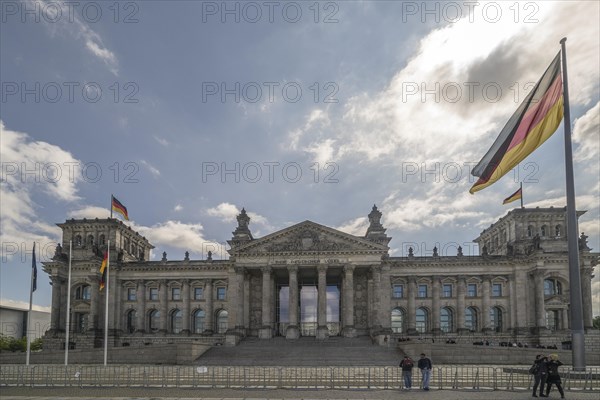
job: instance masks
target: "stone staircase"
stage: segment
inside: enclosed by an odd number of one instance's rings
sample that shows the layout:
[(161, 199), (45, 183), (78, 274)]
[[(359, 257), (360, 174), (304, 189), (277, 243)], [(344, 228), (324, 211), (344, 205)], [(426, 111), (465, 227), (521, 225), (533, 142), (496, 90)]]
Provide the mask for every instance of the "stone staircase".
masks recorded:
[(213, 347), (196, 360), (196, 365), (217, 366), (397, 366), (402, 354), (397, 347), (390, 345), (390, 347), (374, 345), (369, 337), (349, 338), (331, 337), (324, 341), (318, 341), (312, 337), (302, 337), (297, 340), (287, 340), (281, 337), (277, 337), (269, 340), (263, 340), (255, 338), (247, 338), (241, 341), (239, 345), (234, 347), (218, 346)]

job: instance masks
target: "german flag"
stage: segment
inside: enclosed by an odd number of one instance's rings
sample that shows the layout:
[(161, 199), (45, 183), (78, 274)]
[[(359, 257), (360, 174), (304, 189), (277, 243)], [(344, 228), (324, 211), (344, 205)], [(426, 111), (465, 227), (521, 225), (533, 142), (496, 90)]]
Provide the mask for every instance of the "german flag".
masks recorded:
[(125, 220), (129, 220), (128, 215), (127, 208), (113, 196), (111, 194), (111, 202), (112, 210), (117, 212), (121, 214), (125, 219)]
[(102, 291), (105, 286), (106, 280), (108, 261), (108, 252), (105, 252), (104, 255), (102, 263), (100, 269), (101, 277), (99, 285), (99, 290)]
[(517, 191), (505, 199), (504, 198), (503, 204), (507, 204), (522, 198), (522, 188), (519, 188)]
[(479, 178), (469, 191), (472, 194), (493, 184), (523, 160), (543, 143), (556, 131), (563, 117), (563, 89), (560, 65), (560, 51), (536, 85), (507, 123), (492, 146), (473, 170), (471, 174)]

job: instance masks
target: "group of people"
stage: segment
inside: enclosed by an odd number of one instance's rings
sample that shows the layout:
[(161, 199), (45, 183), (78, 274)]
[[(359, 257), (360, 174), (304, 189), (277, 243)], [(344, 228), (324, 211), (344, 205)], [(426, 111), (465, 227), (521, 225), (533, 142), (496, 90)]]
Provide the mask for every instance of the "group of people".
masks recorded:
[[(536, 356), (534, 363), (529, 371), (534, 375), (533, 397), (538, 397), (537, 392), (539, 386), (539, 397), (548, 397), (553, 384), (557, 387), (562, 399), (564, 399), (564, 392), (558, 368), (563, 364), (558, 358), (558, 354), (553, 354), (546, 356), (541, 354)], [(422, 352), (416, 366), (421, 370), (422, 387), (424, 391), (428, 391), (432, 368), (432, 361)], [(405, 389), (410, 390), (412, 387), (412, 371), (415, 365), (412, 359), (406, 354), (399, 365), (402, 371), (402, 376)]]
[[(431, 375), (432, 365), (431, 360), (423, 353), (421, 353), (417, 365), (421, 372), (422, 384), (423, 390), (428, 391), (429, 389), (429, 383)], [(410, 390), (412, 387), (412, 370), (414, 366), (413, 360), (406, 354), (403, 359), (400, 363), (400, 367), (402, 371), (402, 375), (405, 389)]]
[(548, 397), (551, 390), (552, 385), (556, 385), (562, 399), (564, 399), (564, 391), (562, 387), (560, 375), (558, 371), (559, 366), (563, 365), (559, 359), (557, 354), (552, 354), (548, 356), (542, 355), (541, 354), (536, 356), (534, 363), (529, 371), (534, 375), (533, 397), (538, 397), (537, 392), (539, 386), (539, 397)]

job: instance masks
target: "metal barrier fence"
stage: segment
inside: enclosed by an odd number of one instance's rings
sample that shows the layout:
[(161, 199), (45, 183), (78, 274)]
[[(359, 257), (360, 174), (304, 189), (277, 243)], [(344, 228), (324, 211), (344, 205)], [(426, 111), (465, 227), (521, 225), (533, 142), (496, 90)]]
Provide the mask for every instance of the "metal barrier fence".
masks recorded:
[[(1, 365), (0, 370), (0, 386), (47, 387), (63, 387), (67, 386), (88, 387), (149, 387), (261, 389), (295, 388), (306, 389), (344, 389), (348, 390), (367, 389), (400, 389), (402, 380), (400, 368), (394, 367), (263, 367), (179, 366), (117, 365), (113, 366), (81, 365), (62, 366), (54, 365)], [(430, 384), (431, 388), (450, 390), (522, 390), (531, 389), (533, 382), (532, 375), (528, 374), (528, 367), (442, 366), (433, 369)], [(568, 391), (600, 391), (600, 367), (591, 367), (584, 372), (562, 371), (563, 387)], [(416, 386), (420, 380), (420, 374), (417, 369), (412, 375)]]

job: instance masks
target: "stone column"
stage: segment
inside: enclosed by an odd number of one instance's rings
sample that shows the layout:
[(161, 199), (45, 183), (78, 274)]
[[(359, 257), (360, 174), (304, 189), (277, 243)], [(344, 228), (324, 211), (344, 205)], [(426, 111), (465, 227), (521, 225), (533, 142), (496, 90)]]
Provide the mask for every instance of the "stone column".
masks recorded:
[(390, 265), (381, 265), (380, 286), (380, 290), (379, 295), (380, 299), (379, 310), (379, 323), (381, 324), (382, 330), (381, 334), (390, 335), (393, 333), (391, 329), (391, 290), (390, 269)]
[(182, 284), (183, 308), (182, 311), (183, 315), (182, 328), (182, 335), (190, 335), (190, 323), (191, 319), (190, 304), (190, 286), (189, 279), (183, 279)]
[(560, 311), (561, 313), (561, 329), (565, 330), (570, 328), (568, 308), (565, 308)]
[(261, 268), (262, 274), (262, 326), (259, 332), (259, 338), (264, 339), (268, 339), (272, 338), (271, 315), (270, 309), (271, 303), (271, 266), (264, 266)]
[(327, 266), (323, 265), (319, 265), (317, 268), (318, 272), (318, 296), (317, 319), (317, 331), (316, 335), (318, 340), (323, 340), (328, 338), (327, 317), (327, 310), (326, 287), (326, 280)]
[(375, 265), (371, 267), (373, 279), (373, 297), (371, 314), (373, 315), (371, 327), (371, 333), (378, 333), (382, 328), (382, 324), (380, 319), (381, 313), (380, 314), (381, 304), (381, 270), (379, 265)]
[(165, 280), (160, 280), (159, 299), (160, 314), (159, 325), (160, 327), (159, 332), (163, 333), (163, 334), (168, 332), (168, 314), (167, 316), (168, 311), (167, 304), (168, 300), (167, 281)]
[[(109, 322), (109, 330), (110, 328), (115, 335), (116, 331), (122, 331), (121, 322), (123, 318), (121, 309), (122, 301), (122, 284), (120, 280), (115, 277), (114, 282), (115, 293), (114, 306), (112, 309), (109, 303), (109, 308), (113, 310), (113, 316)], [(112, 271), (116, 273), (116, 270)], [(112, 328), (110, 323), (112, 322)], [(111, 278), (112, 281), (112, 275)]]
[[(546, 330), (545, 306), (544, 285), (544, 270), (537, 270), (534, 272), (535, 288), (535, 296), (536, 310), (535, 314), (536, 328), (539, 330)], [(538, 269), (540, 266), (538, 262)]]
[(584, 265), (581, 269), (581, 284), (583, 315), (584, 326), (586, 330), (593, 328), (592, 298), (591, 287), (591, 281), (592, 269), (589, 263), (584, 263)]
[(353, 274), (355, 267), (352, 265), (346, 265), (344, 266), (343, 303), (343, 314), (344, 326), (342, 330), (342, 335), (345, 337), (357, 337), (356, 330), (354, 326), (354, 283)]
[(99, 317), (98, 319), (99, 297), (99, 285), (98, 276), (94, 274), (94, 275), (89, 276), (90, 284), (90, 313), (88, 319), (88, 330), (93, 331), (99, 328), (98, 323)]
[(145, 315), (146, 317), (146, 297), (145, 284), (144, 280), (138, 280), (137, 284), (136, 293), (136, 302), (137, 306), (136, 313), (136, 331), (141, 333), (145, 332), (146, 325)]
[(286, 331), (286, 339), (298, 339), (300, 335), (299, 329), (298, 318), (298, 295), (299, 297), (298, 288), (298, 275), (297, 277), (298, 267), (296, 266), (288, 266), (289, 280), (289, 325)]
[(493, 330), (491, 326), (490, 315), (490, 286), (491, 282), (489, 277), (485, 276), (482, 283), (482, 322), (483, 322), (482, 326), (484, 331), (488, 331)]
[(214, 321), (213, 298), (213, 284), (211, 279), (207, 279), (205, 284), (204, 295), (206, 300), (205, 311), (205, 329), (204, 334), (213, 334), (215, 330), (214, 329)]
[(465, 303), (466, 283), (464, 276), (459, 276), (457, 283), (457, 302), (456, 300), (457, 308), (457, 330), (459, 333), (468, 331), (465, 326), (465, 311), (466, 307)]
[(432, 321), (432, 330), (434, 334), (441, 332), (440, 325), (440, 276), (432, 276)]
[(416, 294), (416, 277), (408, 277), (408, 295), (407, 299), (408, 307), (406, 318), (407, 334), (416, 334), (416, 304), (415, 300)]
[(245, 295), (244, 291), (244, 287), (245, 269), (243, 268), (238, 268), (236, 272), (237, 272), (237, 286), (236, 290), (238, 291), (237, 312), (237, 324), (238, 328), (243, 335), (245, 335), (244, 316), (244, 304), (243, 300)]
[(525, 334), (529, 332), (528, 325), (528, 314), (532, 308), (528, 293), (528, 283), (529, 279), (526, 270), (517, 270), (515, 273), (515, 295), (514, 293), (516, 308), (518, 308), (516, 312), (516, 321), (514, 324), (519, 334)]
[(58, 276), (51, 276), (52, 286), (52, 295), (51, 318), (51, 330), (56, 333), (60, 328), (60, 315), (61, 311), (60, 308), (61, 281)]

